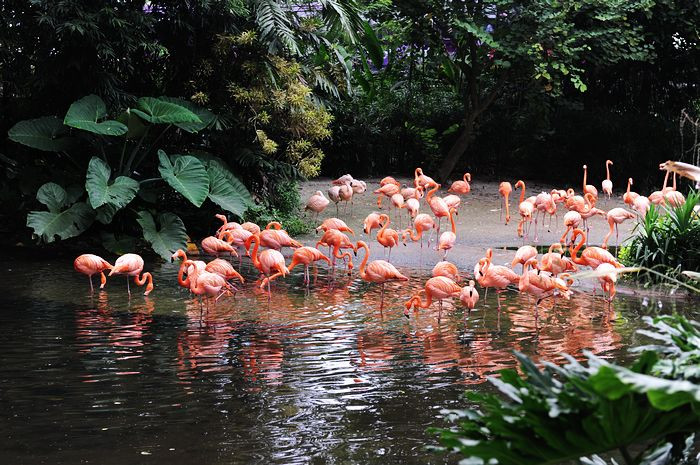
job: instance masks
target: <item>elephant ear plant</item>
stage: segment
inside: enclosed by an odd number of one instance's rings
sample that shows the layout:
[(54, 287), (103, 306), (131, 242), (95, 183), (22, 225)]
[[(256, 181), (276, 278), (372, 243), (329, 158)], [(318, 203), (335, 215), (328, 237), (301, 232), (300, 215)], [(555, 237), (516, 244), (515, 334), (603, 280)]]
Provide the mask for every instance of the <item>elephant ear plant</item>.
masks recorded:
[[(114, 230), (119, 228), (114, 218), (120, 217), (127, 231), (137, 223), (141, 228), (141, 235), (160, 256), (167, 259), (174, 250), (184, 246), (187, 236), (184, 222), (178, 215), (160, 209), (169, 200), (181, 198), (197, 209), (204, 207), (207, 200), (238, 217), (242, 217), (253, 201), (245, 185), (232, 173), (223, 160), (201, 149), (207, 147), (207, 132), (223, 128), (224, 124), (215, 114), (190, 102), (170, 97), (141, 97), (133, 105), (110, 119), (105, 103), (97, 95), (89, 95), (71, 104), (63, 119), (51, 116), (18, 122), (7, 132), (11, 140), (37, 150), (57, 154), (73, 166), (65, 187), (55, 182), (45, 183), (37, 192), (37, 200), (48, 208), (44, 211), (30, 211), (26, 222), (39, 241), (50, 242), (79, 235), (96, 223), (104, 229), (101, 234), (104, 246), (116, 252), (135, 242), (135, 238), (123, 233), (116, 235)], [(189, 144), (198, 150), (182, 150)], [(171, 148), (180, 153), (172, 154), (165, 153)]]
[(529, 357), (516, 352), (522, 375), (515, 370), (500, 371), (500, 377), (489, 379), (502, 395), (468, 392), (467, 397), (475, 406), (466, 410), (442, 411), (457, 423), (450, 429), (435, 428), (443, 447), (438, 450), (457, 452), (465, 458), (459, 464), (524, 465), (570, 463), (573, 459), (587, 465), (622, 464), (657, 465), (698, 464), (698, 456), (693, 457), (694, 433), (700, 429), (700, 372), (698, 368), (700, 349), (700, 333), (698, 324), (679, 316), (664, 316), (646, 320), (652, 329), (640, 332), (655, 339), (657, 344), (638, 348), (639, 357), (630, 368), (617, 366), (587, 352), (587, 364), (582, 364), (567, 354), (568, 364), (560, 366), (545, 362), (540, 370)]

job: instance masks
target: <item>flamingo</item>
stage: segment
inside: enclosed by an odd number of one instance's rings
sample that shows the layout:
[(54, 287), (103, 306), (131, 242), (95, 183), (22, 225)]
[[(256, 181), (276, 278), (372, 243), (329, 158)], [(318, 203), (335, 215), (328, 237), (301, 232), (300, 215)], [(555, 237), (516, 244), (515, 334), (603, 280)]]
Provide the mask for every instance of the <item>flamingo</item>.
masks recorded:
[(418, 215), (419, 209), (420, 209), (420, 205), (418, 199), (413, 198), (409, 198), (406, 202), (405, 204), (411, 218), (415, 219), (416, 215)]
[(628, 178), (627, 190), (623, 196), (623, 202), (633, 207), (634, 201), (639, 195), (638, 193), (631, 191), (631, 187), (633, 184), (633, 178), (629, 177), (631, 178)]
[(317, 261), (325, 261), (331, 266), (331, 260), (317, 249), (312, 247), (304, 246), (294, 250), (291, 263), (288, 268), (290, 272), (296, 265), (304, 265), (304, 284), (309, 285), (310, 283), (309, 268), (311, 264)]
[(359, 272), (361, 277), (364, 281), (381, 284), (382, 288), (380, 308), (383, 308), (384, 288), (386, 282), (393, 281), (408, 281), (408, 277), (405, 276), (398, 271), (395, 266), (388, 262), (383, 260), (375, 260), (367, 264), (370, 254), (369, 246), (363, 241), (358, 241), (357, 246), (358, 250), (361, 246), (365, 251), (365, 255), (360, 265)]
[(433, 184), (433, 188), (428, 191), (426, 195), (426, 200), (432, 211), (435, 217), (438, 221), (437, 230), (438, 234), (440, 232), (440, 228), (441, 218), (449, 216), (449, 208), (443, 199), (439, 197), (434, 195), (436, 191), (440, 188), (440, 184)]
[(78, 272), (84, 274), (89, 278), (91, 293), (95, 292), (92, 281), (92, 275), (99, 273), (101, 281), (100, 289), (103, 289), (106, 283), (106, 278), (104, 272), (106, 270), (111, 270), (113, 266), (108, 262), (99, 256), (91, 254), (83, 254), (74, 259), (74, 269)]
[[(415, 217), (414, 221), (415, 235), (411, 228), (406, 229), (403, 234), (403, 239), (405, 242), (405, 237), (408, 235), (413, 242), (420, 240), (421, 242), (421, 248), (423, 247), (422, 236), (424, 232), (430, 229), (435, 229), (435, 223), (433, 219), (427, 214), (419, 214)], [(432, 235), (432, 230), (431, 234), (428, 240), (428, 245), (429, 247)]]
[(667, 160), (667, 161), (659, 165), (659, 169), (662, 170), (673, 171), (673, 172), (696, 182), (696, 188), (700, 188), (700, 167), (690, 164), (682, 162)]
[(309, 198), (307, 202), (305, 207), (305, 211), (311, 210), (316, 214), (316, 218), (324, 211), (331, 201), (323, 195), (322, 191), (318, 190)]
[(336, 209), (336, 216), (339, 216), (339, 208), (338, 204), (341, 200), (340, 191), (341, 187), (338, 185), (333, 185), (332, 187), (328, 189), (327, 194), (328, 194), (328, 198), (335, 203)]
[(671, 190), (664, 194), (664, 201), (673, 207), (677, 207), (683, 205), (686, 200), (682, 193), (678, 192), (676, 189), (676, 174), (674, 171), (673, 178), (673, 186)]
[(301, 243), (291, 238), (288, 233), (284, 230), (279, 222), (273, 221), (268, 224), (265, 230), (261, 231), (259, 235), (260, 245), (266, 247), (277, 250), (280, 250), (284, 247), (298, 248), (302, 246)]
[(346, 174), (342, 176), (331, 182), (332, 185), (343, 185), (347, 183), (351, 183), (354, 179), (350, 174)]
[(520, 277), (513, 270), (507, 267), (499, 265), (492, 265), (492, 248), (486, 250), (486, 256), (479, 261), (475, 268), (475, 277), (478, 283), (483, 287), (487, 288), (492, 287), (496, 289), (498, 305), (499, 311), (501, 307), (500, 295), (509, 284), (518, 284)]
[(223, 222), (222, 226), (219, 227), (216, 232), (216, 237), (220, 237), (220, 234), (224, 231), (236, 229), (240, 229), (242, 227), (239, 223), (233, 222), (229, 222), (226, 216), (222, 214), (216, 214), (215, 217)]
[[(438, 320), (440, 320), (442, 311), (442, 300), (451, 297), (459, 297), (462, 289), (459, 285), (449, 278), (442, 276), (429, 278), (425, 284), (424, 289), (419, 291), (410, 298), (405, 304), (404, 315), (408, 318), (410, 309), (414, 306), (417, 308), (429, 308), (434, 300), (438, 300), (439, 308)], [(426, 301), (422, 302), (421, 294), (426, 294)]]
[(582, 216), (579, 212), (575, 210), (571, 210), (564, 215), (564, 225), (566, 228), (560, 240), (560, 243), (565, 243), (569, 232), (573, 229), (578, 228), (582, 220)]
[(363, 223), (363, 229), (366, 235), (367, 233), (371, 239), (371, 233), (373, 229), (381, 228), (380, 214), (376, 212), (371, 212), (373, 213), (368, 214)]
[(354, 191), (349, 182), (340, 187), (339, 194), (340, 200), (345, 202), (344, 214), (347, 214), (347, 205), (349, 200), (351, 203), (351, 210), (350, 214), (352, 217), (353, 207), (354, 205), (352, 201)]
[[(536, 271), (537, 263), (537, 259), (531, 259), (524, 264), (522, 275), (519, 277), (518, 286), (520, 292), (532, 295), (537, 299), (535, 305), (535, 315), (538, 319), (538, 307), (540, 302), (548, 297), (553, 296), (556, 290), (568, 300), (571, 293), (566, 283), (561, 279), (547, 276)], [(528, 268), (531, 266), (536, 269), (531, 272)]]
[(428, 176), (423, 174), (422, 168), (416, 168), (414, 174), (414, 183), (415, 187), (421, 186), (425, 188), (432, 184), (437, 184), (432, 178)]
[(602, 249), (607, 249), (608, 240), (615, 229), (616, 235), (616, 247), (620, 246), (619, 245), (619, 232), (618, 225), (623, 223), (627, 219), (635, 219), (635, 214), (624, 209), (618, 207), (610, 210), (607, 214), (607, 220), (610, 228), (608, 233), (605, 237), (602, 244)]
[(607, 301), (611, 303), (616, 293), (615, 284), (617, 279), (617, 275), (616, 268), (609, 263), (602, 263), (595, 268), (598, 275), (599, 273), (598, 279), (600, 284), (603, 291), (608, 293), (608, 297)]
[(210, 236), (203, 239), (201, 243), (202, 249), (208, 254), (216, 256), (218, 259), (218, 255), (227, 253), (233, 256), (238, 256), (237, 252), (233, 246), (227, 242), (214, 236)]
[[(551, 194), (546, 192), (542, 192), (537, 195), (535, 199), (534, 208), (536, 212), (535, 219), (535, 236), (534, 241), (538, 243), (538, 229), (537, 227), (540, 214), (544, 217), (545, 213), (550, 215), (550, 227), (551, 225), (551, 217), (556, 214), (556, 205)], [(542, 225), (544, 228), (544, 219), (543, 219)]]
[[(186, 266), (183, 262), (188, 261), (188, 257), (183, 249), (178, 249), (171, 257), (171, 262), (181, 257), (183, 261), (180, 266), (178, 274), (178, 284), (182, 287), (189, 289), (190, 287), (190, 279), (194, 276), (195, 268), (198, 270), (203, 271), (206, 266), (205, 262), (198, 260), (190, 260), (191, 266)], [(182, 278), (186, 272), (188, 278)]]
[(191, 276), (192, 280), (190, 283), (190, 291), (198, 296), (205, 296), (218, 298), (232, 286), (223, 277), (218, 274), (198, 269), (191, 260), (185, 260), (182, 265), (184, 267), (193, 267), (193, 272)]
[(454, 181), (448, 190), (449, 193), (453, 193), (463, 195), (465, 195), (469, 193), (471, 189), (470, 188), (471, 177), (470, 173), (465, 173), (462, 180)]
[(403, 196), (399, 193), (398, 193), (391, 196), (391, 200), (392, 204), (396, 209), (397, 213), (397, 215), (399, 218), (399, 225), (401, 224), (401, 220), (400, 209), (405, 208), (405, 204)]
[(576, 264), (581, 265), (588, 266), (594, 269), (598, 267), (601, 263), (609, 263), (617, 268), (621, 268), (622, 266), (612, 254), (603, 248), (597, 247), (588, 247), (582, 252), (580, 258), (577, 254), (586, 240), (586, 234), (580, 229), (573, 230), (572, 243), (574, 243), (577, 237), (581, 236), (581, 241), (572, 249), (570, 249), (572, 259)]
[(465, 286), (461, 289), (459, 298), (462, 303), (471, 311), (476, 305), (479, 299), (479, 294), (475, 287), (475, 282), (472, 280), (470, 280), (467, 286)]
[(120, 274), (126, 275), (127, 281), (127, 288), (129, 296), (131, 296), (129, 284), (129, 276), (134, 276), (134, 281), (138, 286), (142, 286), (148, 282), (144, 295), (146, 296), (150, 294), (154, 287), (151, 273), (147, 272), (143, 273), (140, 278), (139, 275), (143, 272), (144, 262), (141, 256), (137, 254), (129, 253), (121, 256), (117, 259), (109, 274), (109, 276)]
[(437, 250), (444, 250), (443, 261), (446, 257), (448, 252), (453, 248), (456, 241), (456, 228), (454, 220), (454, 208), (449, 208), (449, 219), (451, 223), (451, 231), (447, 231), (442, 233), (439, 238)]
[(519, 203), (519, 212), (521, 216), (521, 220), (518, 225), (518, 237), (524, 237), (523, 231), (524, 223), (527, 222), (531, 225), (532, 219), (532, 215), (534, 208), (534, 203), (529, 200), (525, 200), (525, 196), (526, 188), (525, 183), (520, 179), (515, 186), (516, 190), (518, 187), (522, 188)]
[(577, 271), (576, 264), (571, 259), (563, 256), (564, 252), (563, 246), (559, 243), (552, 243), (547, 253), (542, 256), (538, 269), (542, 271), (550, 272), (554, 277), (566, 271)]
[(387, 176), (381, 179), (380, 182), (380, 186), (383, 186), (389, 184), (394, 184), (400, 186), (400, 183), (394, 178), (390, 176)]
[(230, 244), (234, 245), (238, 249), (237, 253), (239, 258), (239, 266), (243, 265), (242, 264), (242, 253), (241, 249), (245, 250), (245, 243), (249, 237), (254, 234), (249, 231), (240, 227), (240, 229), (227, 230), (222, 232), (219, 238), (225, 241)]
[(536, 257), (539, 253), (535, 247), (528, 245), (526, 245), (521, 247), (517, 250), (513, 260), (512, 259), (511, 267), (514, 268), (517, 264), (521, 264), (524, 268), (525, 263), (529, 260)]
[(228, 261), (218, 258), (206, 264), (204, 271), (215, 274), (217, 274), (224, 278), (225, 280), (236, 279), (242, 283), (246, 282), (243, 276), (238, 273)]
[(613, 186), (612, 182), (610, 178), (610, 171), (609, 166), (614, 163), (610, 160), (606, 160), (606, 179), (602, 181), (602, 189), (603, 193), (607, 194), (609, 202), (612, 192)]
[(596, 188), (592, 185), (586, 184), (587, 176), (587, 165), (583, 165), (584, 174), (583, 177), (583, 191), (584, 195), (588, 193), (592, 194), (597, 200), (598, 197), (598, 192)]
[[(504, 199), (505, 209), (506, 213), (505, 222), (506, 226), (510, 221), (509, 206), (509, 197), (513, 189), (510, 182), (504, 181), (499, 184), (499, 193)], [(501, 209), (501, 216), (502, 218), (503, 209)]]
[(633, 204), (633, 208), (641, 217), (645, 216), (650, 207), (650, 201), (648, 197), (639, 195), (634, 200)]
[(332, 247), (332, 266), (335, 266), (336, 258), (341, 258), (344, 256), (340, 253), (340, 249), (347, 248), (351, 248), (356, 253), (356, 247), (349, 239), (346, 235), (338, 230), (331, 229), (326, 231), (320, 240), (316, 244), (317, 249), (321, 245), (325, 245), (329, 247), (329, 252)]
[(460, 282), (461, 279), (458, 268), (454, 264), (447, 261), (440, 261), (433, 267), (432, 272), (432, 277), (440, 276), (444, 276), (449, 278), (456, 282)]
[(354, 236), (354, 231), (350, 228), (347, 225), (344, 221), (337, 218), (330, 218), (325, 220), (324, 220), (320, 226), (316, 228), (316, 231), (322, 230), (324, 232), (329, 231), (327, 230), (333, 229), (338, 230), (342, 232), (348, 232)]
[(383, 226), (377, 233), (377, 241), (384, 247), (385, 253), (387, 248), (389, 248), (389, 256), (388, 258), (390, 262), (391, 249), (399, 244), (399, 236), (397, 231), (393, 229), (387, 229), (391, 221), (390, 220), (388, 215), (383, 214), (379, 216)]
[(410, 198), (418, 199), (422, 198), (424, 194), (424, 189), (421, 185), (415, 188), (411, 187), (406, 187), (402, 188), (400, 192), (406, 202)]
[(245, 230), (250, 232), (252, 234), (257, 234), (261, 232), (261, 231), (260, 227), (256, 224), (251, 222), (246, 222), (241, 225), (241, 228)]
[(452, 194), (445, 196), (443, 199), (448, 208), (454, 208), (456, 215), (461, 203), (461, 198), (457, 195)]
[(664, 201), (664, 197), (669, 188), (667, 184), (670, 171), (666, 171), (666, 173), (662, 190), (652, 192), (648, 197), (650, 202), (655, 205), (661, 205)]
[(255, 243), (254, 247), (251, 253), (251, 259), (254, 266), (266, 277), (261, 284), (262, 289), (267, 283), (268, 297), (271, 297), (270, 281), (280, 276), (286, 276), (289, 272), (288, 268), (286, 267), (284, 257), (278, 250), (270, 249), (262, 251), (258, 257), (258, 250), (261, 243), (260, 235), (256, 234), (251, 236), (245, 243), (246, 249), (250, 249), (253, 242)]
[(350, 183), (354, 194), (361, 194), (365, 192), (367, 188), (366, 183), (366, 182), (359, 180), (352, 180), (351, 183)]
[(390, 198), (395, 194), (400, 194), (400, 186), (397, 182), (396, 184), (392, 183), (387, 184), (383, 185), (378, 189), (373, 192), (378, 195), (377, 199), (377, 203), (379, 210), (381, 207), (382, 196), (386, 196)]

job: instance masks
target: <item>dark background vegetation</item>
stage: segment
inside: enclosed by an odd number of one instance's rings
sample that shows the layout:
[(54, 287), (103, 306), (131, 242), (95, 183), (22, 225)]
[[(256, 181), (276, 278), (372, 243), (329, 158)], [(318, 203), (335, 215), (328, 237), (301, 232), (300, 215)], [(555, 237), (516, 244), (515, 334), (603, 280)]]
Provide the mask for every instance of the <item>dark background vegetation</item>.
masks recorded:
[[(584, 3), (534, 1), (336, 1), (212, 0), (170, 1), (7, 0), (0, 7), (0, 133), (4, 134), (19, 121), (53, 114), (62, 118), (71, 103), (91, 93), (102, 97), (112, 118), (144, 96), (174, 96), (208, 109), (218, 116), (215, 124), (195, 135), (177, 131), (166, 139), (170, 146), (195, 147), (221, 158), (248, 187), (259, 206), (248, 211), (246, 219), (265, 221), (274, 218), (294, 221), (296, 181), (321, 174), (331, 177), (349, 172), (356, 176), (409, 175), (417, 165), (445, 180), (469, 170), (476, 179), (533, 179), (579, 186), (582, 163), (588, 164), (591, 183), (597, 185), (604, 175), (604, 160), (613, 159), (613, 184), (621, 189), (630, 175), (641, 193), (659, 184), (658, 162), (671, 158), (693, 161), (687, 130), (682, 144), (679, 120), (682, 108), (697, 116), (700, 87), (699, 9), (695, 0), (592, 1)], [(27, 212), (41, 207), (35, 197), (39, 186), (50, 181), (63, 185), (84, 183), (84, 171), (96, 148), (87, 144), (73, 167), (62, 153), (39, 152), (2, 137), (0, 141), (0, 197), (2, 230), (16, 240), (28, 241), (32, 231), (25, 226)], [(178, 212), (194, 236), (204, 234), (214, 225), (212, 203), (199, 212), (178, 195), (162, 195), (158, 207)], [(116, 214), (111, 232), (134, 234), (134, 214), (127, 209)], [(156, 146), (146, 159), (146, 167), (153, 171), (157, 165)]]

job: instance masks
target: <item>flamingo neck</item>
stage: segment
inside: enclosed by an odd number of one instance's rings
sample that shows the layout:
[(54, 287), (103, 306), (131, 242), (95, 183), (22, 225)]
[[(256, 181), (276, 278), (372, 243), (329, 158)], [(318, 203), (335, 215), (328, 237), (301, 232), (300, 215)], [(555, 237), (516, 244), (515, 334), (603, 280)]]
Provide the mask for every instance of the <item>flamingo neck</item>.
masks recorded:
[(467, 178), (467, 174), (466, 172), (463, 176), (463, 180), (465, 183), (468, 182)]
[[(414, 295), (412, 297), (410, 301), (412, 306), (414, 306), (417, 308), (429, 308), (432, 303), (432, 297), (430, 293), (426, 292), (426, 290), (420, 290)], [(426, 300), (424, 303), (419, 295), (424, 294), (426, 295)]]
[(610, 178), (610, 174), (609, 170), (610, 160), (606, 161), (606, 170), (607, 178), (606, 178), (609, 182)]
[(365, 269), (366, 264), (369, 258), (370, 252), (368, 247), (365, 243), (360, 246), (363, 247), (365, 251), (365, 256), (364, 256), (359, 268), (360, 275), (364, 280), (366, 276)]
[(388, 216), (385, 216), (386, 220), (386, 221), (379, 231), (378, 231), (377, 235), (378, 239), (380, 237), (384, 238), (383, 237), (390, 223), (390, 220)]
[(665, 174), (664, 182), (662, 190), (663, 192), (666, 189), (669, 175), (670, 171), (666, 171), (666, 176)]
[(452, 209), (450, 209), (449, 214), (449, 218), (451, 223), (451, 227), (452, 233), (456, 235), (456, 227), (454, 219), (454, 214)]
[(584, 167), (583, 184), (583, 189), (584, 195), (586, 191), (587, 175), (587, 167)]
[(189, 287), (189, 280), (190, 276), (189, 276), (185, 279), (183, 279), (183, 276), (186, 270), (187, 266), (185, 265), (185, 261), (187, 261), (186, 257), (185, 259), (181, 264), (178, 273), (178, 284), (184, 287)]
[(579, 243), (571, 250), (571, 257), (574, 263), (584, 265), (587, 263), (582, 257), (578, 257), (578, 253), (581, 248), (586, 240), (585, 233), (581, 232), (577, 235), (581, 237), (581, 239)]
[(677, 177), (675, 172), (674, 171), (673, 178), (673, 191), (676, 191), (676, 186), (677, 188), (676, 181), (676, 177)]
[(140, 286), (145, 285), (147, 281), (148, 283), (147, 288), (145, 294), (147, 295), (153, 288), (153, 281), (152, 276), (150, 272), (146, 272), (142, 274), (140, 279), (138, 275), (134, 276), (134, 280), (137, 285)]
[(526, 187), (524, 182), (521, 181), (517, 184), (521, 186), (521, 193), (519, 203), (525, 202), (524, 201), (525, 199)]
[(428, 202), (430, 202), (432, 197), (437, 190), (438, 190), (439, 186), (438, 184), (435, 184), (435, 186), (427, 192), (427, 196), (426, 198)]
[(628, 180), (627, 189), (626, 193), (629, 195), (631, 190), (631, 186), (632, 178), (629, 178)]
[(255, 245), (254, 246), (252, 251), (250, 255), (251, 256), (251, 260), (255, 267), (259, 269), (260, 271), (261, 267), (261, 264), (257, 254), (259, 246), (259, 239), (257, 236), (253, 236), (251, 240)]

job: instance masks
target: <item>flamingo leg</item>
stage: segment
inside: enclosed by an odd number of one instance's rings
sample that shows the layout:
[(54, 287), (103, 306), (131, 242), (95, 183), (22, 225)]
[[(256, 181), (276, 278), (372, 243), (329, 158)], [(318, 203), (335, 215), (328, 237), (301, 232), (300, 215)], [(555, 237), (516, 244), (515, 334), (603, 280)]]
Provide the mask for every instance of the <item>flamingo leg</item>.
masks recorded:
[(94, 293), (94, 289), (92, 281), (92, 275), (89, 275), (88, 277), (90, 285), (91, 293), (91, 294)]
[(129, 277), (127, 274), (126, 279), (127, 285), (128, 295), (131, 296), (130, 289)]

